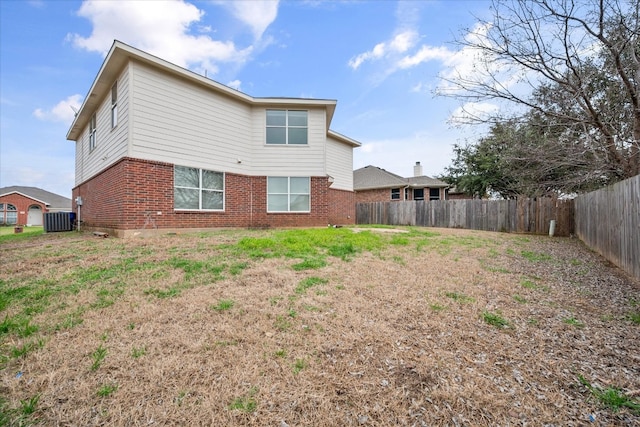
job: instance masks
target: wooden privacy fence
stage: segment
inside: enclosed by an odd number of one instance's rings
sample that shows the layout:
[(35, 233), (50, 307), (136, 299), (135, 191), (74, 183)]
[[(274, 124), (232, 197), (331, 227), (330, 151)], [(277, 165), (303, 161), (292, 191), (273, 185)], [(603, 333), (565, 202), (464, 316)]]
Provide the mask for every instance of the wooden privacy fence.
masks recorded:
[(577, 236), (590, 247), (633, 276), (640, 279), (640, 175), (634, 177), (605, 188), (589, 193), (578, 196), (575, 200), (575, 224)]
[(574, 213), (572, 200), (561, 200), (550, 198), (541, 198), (533, 199), (521, 198), (516, 200), (448, 200), (359, 203), (356, 206), (356, 223), (361, 224), (411, 225), (417, 226), (459, 228), (492, 231), (544, 234), (548, 234), (551, 219), (556, 221), (555, 235), (568, 236), (574, 232)]

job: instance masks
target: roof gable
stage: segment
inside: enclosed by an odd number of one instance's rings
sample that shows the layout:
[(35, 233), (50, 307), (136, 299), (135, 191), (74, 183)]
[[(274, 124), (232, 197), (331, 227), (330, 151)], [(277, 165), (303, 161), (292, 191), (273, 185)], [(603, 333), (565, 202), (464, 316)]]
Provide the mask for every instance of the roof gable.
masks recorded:
[(11, 194), (18, 194), (44, 204), (54, 209), (58, 208), (71, 209), (72, 204), (71, 199), (50, 192), (36, 187), (20, 186), (10, 186), (6, 187), (0, 188), (0, 196), (3, 196)]

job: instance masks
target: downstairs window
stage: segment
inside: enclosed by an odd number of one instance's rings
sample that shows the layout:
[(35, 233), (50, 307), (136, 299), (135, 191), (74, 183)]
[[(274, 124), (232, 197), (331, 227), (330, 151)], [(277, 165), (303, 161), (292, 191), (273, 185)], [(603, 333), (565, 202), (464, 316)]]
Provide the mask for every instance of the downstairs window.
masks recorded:
[(267, 212), (310, 212), (310, 177), (267, 177)]
[(224, 210), (224, 173), (202, 169), (175, 165), (174, 170), (174, 209), (179, 210)]

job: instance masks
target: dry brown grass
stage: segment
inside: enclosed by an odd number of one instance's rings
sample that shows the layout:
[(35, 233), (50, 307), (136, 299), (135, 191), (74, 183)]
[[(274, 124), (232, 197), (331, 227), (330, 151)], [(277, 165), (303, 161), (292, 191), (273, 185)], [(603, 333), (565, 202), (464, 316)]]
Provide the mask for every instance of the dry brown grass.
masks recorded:
[[(5, 413), (17, 424), (19, 403), (39, 394), (35, 414), (24, 419), (37, 425), (110, 426), (165, 425), (341, 426), (440, 425), (468, 426), (549, 425), (576, 426), (589, 424), (591, 416), (597, 425), (640, 425), (640, 413), (624, 408), (617, 410), (605, 407), (577, 380), (580, 374), (598, 387), (616, 387), (633, 398), (640, 388), (640, 325), (629, 320), (628, 313), (639, 310), (640, 285), (573, 239), (524, 236), (458, 230), (430, 229), (438, 236), (425, 237), (398, 234), (380, 233), (384, 249), (360, 252), (348, 262), (331, 256), (327, 267), (296, 272), (290, 267), (299, 260), (286, 258), (252, 259), (240, 256), (225, 263), (249, 262), (237, 276), (224, 271), (218, 280), (195, 280), (174, 297), (158, 298), (149, 289), (168, 290), (186, 279), (184, 270), (154, 266), (172, 259), (206, 260), (219, 255), (220, 244), (235, 244), (240, 236), (268, 235), (272, 232), (239, 230), (189, 236), (163, 236), (127, 240), (41, 236), (38, 245), (14, 242), (3, 250), (0, 276), (5, 290), (40, 279), (62, 287), (73, 284), (73, 272), (96, 265), (104, 267), (130, 257), (148, 267), (124, 272), (72, 293), (59, 292), (45, 311), (32, 317), (44, 346), (6, 363), (0, 373), (0, 396), (6, 396)], [(100, 288), (122, 290), (106, 308), (97, 305)], [(500, 329), (483, 321), (483, 312), (498, 314), (510, 324)], [(102, 345), (107, 354), (98, 368), (92, 371), (93, 353)], [(4, 349), (30, 339), (5, 334), (2, 344)], [(74, 326), (60, 327), (74, 312), (83, 322)], [(301, 289), (300, 283), (311, 276), (326, 281)], [(231, 309), (215, 309), (222, 300), (233, 301)], [(0, 316), (13, 316), (18, 309), (9, 305)]]

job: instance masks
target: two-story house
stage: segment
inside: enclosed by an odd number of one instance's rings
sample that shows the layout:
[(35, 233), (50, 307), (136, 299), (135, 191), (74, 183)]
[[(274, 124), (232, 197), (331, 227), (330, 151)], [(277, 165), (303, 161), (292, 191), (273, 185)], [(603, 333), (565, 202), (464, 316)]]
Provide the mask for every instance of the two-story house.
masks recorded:
[(355, 197), (353, 189), (353, 151), (360, 143), (331, 130), (330, 126), (337, 102), (325, 99), (277, 98), (256, 98), (115, 40), (70, 128), (66, 138), (76, 142), (76, 167), (73, 210), (80, 204), (80, 219), (85, 227), (108, 230), (117, 235), (125, 236), (136, 230), (155, 228), (161, 229), (231, 227), (321, 226), (328, 224), (349, 224), (355, 222)]

